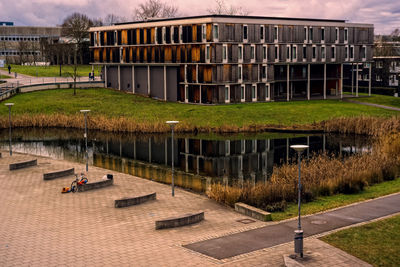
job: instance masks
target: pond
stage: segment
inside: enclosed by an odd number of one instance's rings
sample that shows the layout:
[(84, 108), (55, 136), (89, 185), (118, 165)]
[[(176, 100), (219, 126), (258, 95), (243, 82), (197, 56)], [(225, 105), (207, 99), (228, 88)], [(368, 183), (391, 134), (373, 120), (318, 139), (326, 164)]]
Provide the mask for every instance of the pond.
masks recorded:
[[(175, 184), (185, 188), (200, 192), (206, 191), (210, 183), (219, 182), (231, 184), (235, 182), (249, 181), (255, 183), (259, 181), (266, 181), (273, 170), (274, 166), (295, 160), (295, 153), (289, 146), (295, 144), (306, 144), (310, 147), (303, 153), (303, 157), (308, 158), (315, 154), (324, 152), (342, 156), (369, 151), (372, 145), (372, 140), (364, 136), (327, 134), (310, 134), (278, 133), (269, 133), (225, 135), (205, 134), (193, 135), (175, 135), (174, 148)], [(167, 134), (138, 135), (132, 134), (120, 134), (89, 131), (88, 140), (89, 165), (129, 174), (169, 184), (171, 180), (171, 137)], [(51, 157), (51, 158), (84, 163), (85, 159), (85, 142), (82, 129), (23, 129), (14, 129), (12, 133), (12, 143), (13, 151)], [(0, 149), (9, 150), (9, 135), (8, 130), (0, 130)]]

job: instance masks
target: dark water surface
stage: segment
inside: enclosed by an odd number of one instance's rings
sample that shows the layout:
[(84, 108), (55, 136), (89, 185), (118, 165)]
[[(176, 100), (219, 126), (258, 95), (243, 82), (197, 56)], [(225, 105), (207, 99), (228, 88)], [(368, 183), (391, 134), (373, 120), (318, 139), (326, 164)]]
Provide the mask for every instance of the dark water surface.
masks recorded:
[[(366, 137), (353, 135), (312, 134), (261, 133), (255, 134), (221, 135), (175, 135), (174, 146), (174, 164), (177, 171), (175, 177), (175, 184), (190, 189), (201, 192), (205, 191), (210, 183), (218, 181), (231, 184), (236, 181), (249, 181), (254, 182), (265, 181), (272, 172), (274, 166), (293, 161), (296, 153), (289, 146), (295, 144), (307, 144), (311, 147), (304, 152), (303, 156), (308, 158), (317, 153), (325, 152), (343, 156), (370, 150), (372, 141)], [(149, 135), (119, 134), (89, 131), (88, 140), (89, 164), (111, 170), (130, 174), (166, 183), (171, 181), (171, 135)], [(14, 129), (12, 135), (13, 151), (51, 157), (51, 158), (84, 163), (85, 159), (85, 141), (83, 135), (83, 130), (71, 129)], [(0, 135), (0, 149), (9, 150), (9, 135), (8, 130), (1, 130)]]

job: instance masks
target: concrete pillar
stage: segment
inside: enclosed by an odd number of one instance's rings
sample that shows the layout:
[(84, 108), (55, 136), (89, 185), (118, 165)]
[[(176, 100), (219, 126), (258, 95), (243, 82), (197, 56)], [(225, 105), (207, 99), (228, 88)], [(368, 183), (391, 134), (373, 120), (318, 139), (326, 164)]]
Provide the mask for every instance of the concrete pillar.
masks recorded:
[(290, 87), (289, 89), (290, 83), (290, 66), (288, 63), (287, 68), (287, 101), (291, 100), (290, 99)]
[(164, 142), (165, 146), (164, 144), (164, 150), (165, 154), (164, 152), (165, 156), (164, 154), (165, 160), (165, 164), (167, 167), (168, 163), (168, 140), (169, 139), (165, 138)]
[(327, 91), (326, 84), (326, 71), (327, 67), (325, 63), (324, 66), (324, 79), (323, 84), (324, 82), (323, 87), (323, 98), (326, 99), (326, 89)]
[(135, 68), (132, 64), (132, 93), (135, 94)]
[(368, 93), (370, 97), (371, 95), (371, 91), (372, 75), (372, 65), (373, 64), (369, 63), (369, 89)]
[(326, 150), (326, 136), (327, 135), (323, 134), (323, 152), (327, 151)]
[(202, 155), (203, 154), (202, 149), (202, 139), (200, 139), (200, 155)]
[(107, 71), (107, 65), (104, 65), (104, 74), (105, 88), (109, 87), (108, 86)]
[(307, 73), (308, 77), (307, 78), (307, 99), (310, 100), (310, 94), (311, 96), (310, 89), (310, 71), (311, 67), (310, 69), (310, 64), (308, 64), (308, 68)]
[(358, 78), (359, 66), (357, 62), (356, 69), (356, 97), (358, 97)]
[(163, 77), (164, 76), (163, 84), (164, 88), (164, 100), (167, 101), (167, 83), (166, 78), (167, 80), (166, 70), (166, 66), (164, 66), (163, 75), (164, 73)]
[(352, 76), (351, 81), (351, 93), (353, 96), (354, 92), (354, 66), (352, 62), (351, 66), (352, 72), (351, 70), (352, 75), (351, 78)]
[(121, 90), (121, 75), (120, 70), (121, 72), (120, 68), (120, 65), (118, 65), (118, 90)]
[(147, 87), (148, 91), (148, 95), (150, 96), (150, 66), (147, 67), (148, 76), (147, 74), (148, 82), (148, 89)]
[(200, 105), (202, 102), (202, 87), (201, 84), (199, 90), (200, 90), (199, 94), (200, 92)]
[(343, 62), (341, 65), (340, 81), (340, 89), (341, 99), (343, 99)]

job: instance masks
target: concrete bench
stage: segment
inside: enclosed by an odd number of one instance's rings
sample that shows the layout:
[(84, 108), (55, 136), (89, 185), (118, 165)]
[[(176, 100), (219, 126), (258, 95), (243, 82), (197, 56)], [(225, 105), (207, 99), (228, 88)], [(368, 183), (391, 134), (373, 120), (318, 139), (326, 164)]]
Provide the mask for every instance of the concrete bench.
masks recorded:
[(155, 192), (153, 193), (141, 196), (130, 198), (124, 198), (117, 200), (115, 200), (115, 208), (119, 208), (126, 207), (143, 203), (150, 200), (155, 200), (156, 198), (156, 194)]
[(32, 166), (37, 166), (37, 159), (28, 161), (13, 163), (9, 165), (9, 170), (15, 170), (24, 168)]
[(61, 177), (72, 175), (74, 174), (74, 168), (70, 168), (72, 169), (69, 169), (58, 171), (46, 173), (43, 174), (43, 179), (46, 180), (50, 180)]
[(272, 220), (271, 215), (270, 213), (265, 211), (243, 203), (237, 202), (239, 203), (235, 203), (235, 210), (240, 213), (251, 217), (262, 221), (270, 221)]
[(113, 179), (106, 179), (108, 180), (103, 180), (95, 182), (84, 184), (82, 185), (78, 185), (78, 192), (82, 192), (90, 190), (97, 189), (110, 186), (113, 185)]
[(155, 222), (155, 228), (156, 230), (161, 229), (178, 227), (192, 224), (197, 223), (203, 220), (204, 220), (204, 212), (198, 212), (200, 213), (188, 214), (178, 217), (168, 218), (163, 220), (159, 220)]

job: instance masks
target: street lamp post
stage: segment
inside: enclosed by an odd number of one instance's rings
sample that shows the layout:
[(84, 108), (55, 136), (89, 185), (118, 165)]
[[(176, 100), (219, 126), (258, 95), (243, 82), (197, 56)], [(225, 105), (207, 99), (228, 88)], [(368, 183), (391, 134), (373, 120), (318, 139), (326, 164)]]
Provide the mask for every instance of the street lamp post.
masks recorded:
[(301, 228), (301, 176), (301, 155), (304, 150), (310, 146), (304, 145), (292, 145), (291, 148), (295, 150), (298, 154), (298, 167), (299, 171), (298, 176), (298, 228), (295, 232), (294, 242), (295, 248), (295, 253), (299, 253), (301, 258), (302, 256), (303, 258), (303, 231)]
[(170, 125), (171, 129), (171, 134), (172, 152), (172, 164), (171, 162), (172, 168), (172, 179), (171, 184), (172, 192), (172, 196), (174, 196), (174, 129), (175, 125), (179, 123), (179, 121), (166, 121), (166, 123)]
[(11, 130), (12, 126), (11, 115), (11, 109), (14, 104), (15, 103), (6, 103), (4, 104), (8, 107), (9, 111), (9, 152), (11, 157), (12, 155), (12, 137)]
[(85, 117), (85, 135), (84, 133), (85, 141), (85, 149), (86, 165), (86, 172), (88, 172), (88, 156), (87, 139), (87, 113), (91, 111), (89, 110), (80, 110), (80, 112), (84, 113)]

